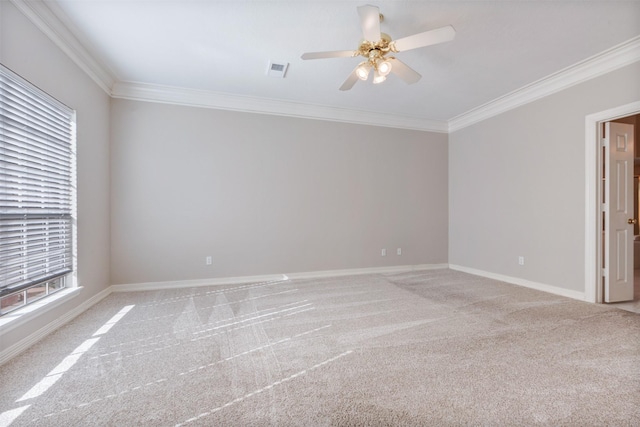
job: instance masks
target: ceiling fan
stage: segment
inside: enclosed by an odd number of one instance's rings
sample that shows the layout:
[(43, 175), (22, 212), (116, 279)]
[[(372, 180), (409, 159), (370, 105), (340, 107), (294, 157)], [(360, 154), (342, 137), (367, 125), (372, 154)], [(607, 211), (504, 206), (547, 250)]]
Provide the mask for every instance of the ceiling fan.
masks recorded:
[(357, 8), (364, 37), (357, 50), (353, 50), (318, 52), (311, 52), (305, 53), (300, 57), (304, 60), (329, 58), (362, 56), (367, 59), (360, 63), (352, 72), (339, 89), (343, 91), (351, 89), (358, 80), (367, 80), (371, 70), (373, 70), (373, 84), (383, 83), (389, 73), (394, 73), (408, 84), (416, 83), (421, 78), (420, 74), (393, 56), (396, 53), (449, 41), (455, 37), (455, 30), (451, 25), (436, 29), (416, 34), (393, 41), (390, 36), (380, 31), (380, 24), (384, 18), (378, 7), (370, 5), (364, 5)]

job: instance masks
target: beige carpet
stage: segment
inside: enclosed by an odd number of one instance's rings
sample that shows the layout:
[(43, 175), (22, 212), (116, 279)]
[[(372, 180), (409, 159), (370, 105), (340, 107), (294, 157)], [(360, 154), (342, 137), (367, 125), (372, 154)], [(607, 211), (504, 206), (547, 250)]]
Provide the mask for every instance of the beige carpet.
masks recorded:
[(114, 294), (12, 361), (0, 367), (0, 425), (33, 426), (451, 426), (471, 425), (640, 426), (640, 315), (610, 307), (598, 306), (448, 270), (436, 270), (392, 275), (374, 275), (163, 291)]

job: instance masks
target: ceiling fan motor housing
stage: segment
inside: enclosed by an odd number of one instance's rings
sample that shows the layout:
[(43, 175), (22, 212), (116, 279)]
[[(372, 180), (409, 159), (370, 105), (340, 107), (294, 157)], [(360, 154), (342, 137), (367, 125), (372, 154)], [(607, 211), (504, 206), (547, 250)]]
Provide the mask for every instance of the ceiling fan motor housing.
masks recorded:
[(391, 38), (388, 34), (381, 33), (381, 38), (376, 42), (366, 40), (362, 40), (357, 51), (358, 55), (371, 59), (372, 53), (377, 57), (385, 56), (389, 51), (397, 52)]

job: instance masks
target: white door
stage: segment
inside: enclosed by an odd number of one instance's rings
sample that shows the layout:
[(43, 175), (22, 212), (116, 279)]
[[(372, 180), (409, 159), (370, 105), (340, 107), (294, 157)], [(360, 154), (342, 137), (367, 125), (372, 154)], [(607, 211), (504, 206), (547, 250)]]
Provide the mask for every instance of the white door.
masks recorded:
[(605, 191), (605, 219), (607, 218), (605, 229), (605, 249), (606, 271), (604, 285), (604, 302), (616, 302), (633, 300), (634, 286), (633, 261), (634, 215), (633, 175), (634, 169), (634, 125), (608, 122), (605, 126), (604, 146), (609, 148), (605, 151), (606, 160), (605, 165), (605, 182), (607, 183)]

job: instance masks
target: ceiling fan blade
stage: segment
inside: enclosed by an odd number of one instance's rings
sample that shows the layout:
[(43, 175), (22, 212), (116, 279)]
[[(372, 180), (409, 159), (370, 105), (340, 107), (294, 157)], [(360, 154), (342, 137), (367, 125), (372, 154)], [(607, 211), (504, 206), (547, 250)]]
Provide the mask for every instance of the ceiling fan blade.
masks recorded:
[(358, 54), (352, 50), (346, 50), (344, 51), (337, 51), (315, 52), (309, 52), (305, 53), (300, 57), (304, 60), (315, 59), (346, 57), (352, 57)]
[(357, 67), (355, 68), (343, 83), (339, 89), (342, 91), (350, 90), (355, 84), (359, 79), (356, 73)]
[(370, 5), (364, 5), (357, 8), (360, 19), (363, 35), (365, 40), (373, 42), (379, 41), (381, 37), (380, 32), (380, 13), (378, 7)]
[(398, 59), (394, 58), (390, 58), (388, 61), (392, 64), (391, 72), (395, 74), (408, 84), (412, 84), (415, 83), (421, 79), (421, 75)]
[(454, 39), (456, 32), (454, 28), (450, 25), (444, 27), (420, 33), (399, 39), (394, 41), (397, 51), (400, 52), (408, 50), (427, 46), (449, 41)]

